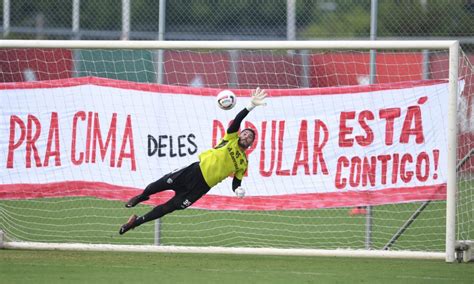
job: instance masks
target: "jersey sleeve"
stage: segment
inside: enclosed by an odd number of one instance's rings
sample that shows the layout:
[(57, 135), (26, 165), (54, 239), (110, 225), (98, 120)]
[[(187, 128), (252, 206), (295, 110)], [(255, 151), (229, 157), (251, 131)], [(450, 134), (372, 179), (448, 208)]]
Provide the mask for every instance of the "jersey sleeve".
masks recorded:
[(241, 182), (243, 178), (245, 173), (246, 169), (243, 170), (240, 170), (236, 172), (235, 173), (234, 177), (240, 180)]
[(234, 176), (232, 183), (232, 189), (235, 193), (235, 191), (239, 186), (241, 186), (242, 180), (237, 178), (237, 177)]
[(238, 131), (240, 127), (241, 123), (246, 116), (247, 116), (249, 112), (250, 111), (245, 108), (238, 113), (231, 124), (228, 128), (226, 132), (227, 133), (234, 133)]

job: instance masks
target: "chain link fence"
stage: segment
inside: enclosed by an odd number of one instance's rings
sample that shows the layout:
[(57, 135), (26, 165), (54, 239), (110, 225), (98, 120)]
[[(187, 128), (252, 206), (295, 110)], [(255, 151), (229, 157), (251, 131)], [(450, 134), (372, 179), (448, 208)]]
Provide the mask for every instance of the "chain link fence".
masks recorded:
[[(172, 1), (132, 0), (105, 0), (101, 1), (81, 0), (40, 0), (36, 1), (18, 0), (3, 0), (0, 36), (10, 39), (141, 40), (340, 40), (357, 40), (456, 39), (460, 41), (468, 60), (474, 57), (474, 0), (311, 0), (220, 0), (176, 0)], [(422, 79), (428, 79), (429, 69), (434, 67), (433, 54), (424, 51), (416, 61), (422, 66)], [(110, 76), (114, 79), (119, 79), (113, 74), (98, 74), (89, 67), (74, 66), (76, 75), (91, 75)], [(301, 64), (307, 67), (309, 58), (303, 54), (294, 56), (302, 60)], [(318, 84), (307, 82), (301, 82), (300, 87), (322, 87)], [(137, 81), (155, 82), (155, 76), (148, 76)], [(151, 62), (159, 59), (148, 53), (145, 62)], [(76, 52), (74, 56), (76, 61), (86, 53)], [(135, 54), (128, 59), (143, 57), (141, 54)], [(2, 82), (15, 79), (3, 76)], [(230, 57), (235, 58), (238, 53), (229, 53)], [(153, 64), (147, 64), (149, 70), (153, 70)], [(307, 69), (304, 78), (311, 75)], [(187, 81), (175, 83), (189, 85)], [(124, 57), (119, 53), (110, 56)], [(229, 82), (230, 85), (237, 87), (237, 83)], [(104, 57), (103, 52), (95, 56)], [(293, 60), (290, 55), (286, 60)], [(88, 62), (86, 58), (80, 62)]]
[[(471, 50), (474, 43), (474, 0), (468, 0), (312, 0), (263, 0), (259, 1), (247, 0), (176, 0), (172, 1), (134, 0), (104, 0), (100, 1), (84, 0), (39, 0), (35, 1), (23, 0), (3, 0), (1, 19), (2, 37), (12, 39), (118, 39), (151, 40), (158, 39), (161, 31), (165, 40), (275, 40), (294, 39), (298, 40), (321, 39), (369, 39), (371, 26), (371, 4), (376, 4), (376, 36), (380, 39), (395, 39), (420, 38), (425, 39), (454, 38), (458, 39)], [(160, 32), (160, 16), (163, 23)]]

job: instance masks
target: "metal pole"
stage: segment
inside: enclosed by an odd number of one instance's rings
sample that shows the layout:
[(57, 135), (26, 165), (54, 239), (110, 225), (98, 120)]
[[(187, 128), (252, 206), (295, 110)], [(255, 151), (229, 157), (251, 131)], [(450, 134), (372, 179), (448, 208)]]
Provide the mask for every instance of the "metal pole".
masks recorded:
[(302, 65), (302, 73), (303, 71), (301, 82), (301, 87), (304, 88), (309, 88), (310, 86), (310, 79), (309, 81), (310, 73), (310, 67), (311, 63), (310, 59), (310, 55), (308, 51), (309, 50), (301, 50), (300, 55), (301, 55)]
[[(166, 11), (166, 0), (160, 0), (159, 3), (159, 21), (158, 40), (160, 41), (164, 41), (165, 39)], [(156, 77), (156, 82), (160, 84), (163, 84), (164, 79), (163, 81), (164, 73), (163, 75), (164, 65), (164, 50), (159, 48), (156, 63), (156, 68), (157, 72)]]
[(36, 15), (35, 20), (36, 39), (43, 39), (44, 35), (44, 31), (45, 19), (44, 14), (41, 12), (40, 12)]
[(0, 228), (0, 249), (4, 248), (5, 238), (6, 240), (5, 235), (5, 234)]
[(122, 0), (122, 31), (121, 40), (129, 40), (130, 32), (130, 0)]
[[(296, 37), (295, 26), (295, 10), (296, 0), (287, 0), (287, 40), (290, 41), (294, 41)], [(294, 56), (295, 52), (292, 50), (287, 50), (287, 55), (290, 56)]]
[(73, 39), (77, 40), (81, 38), (79, 37), (80, 21), (80, 0), (73, 0), (72, 20), (72, 27)]
[[(369, 250), (372, 248), (372, 223), (373, 221), (372, 206), (367, 206), (366, 222), (365, 231), (365, 248)], [(370, 40), (376, 40), (377, 30), (377, 18), (378, 0), (371, 0), (371, 19), (370, 36)], [(370, 53), (370, 72), (369, 83), (372, 84), (376, 83), (376, 50), (371, 48)]]
[[(432, 201), (428, 200), (423, 203), (422, 204), (399, 229), (392, 237), (389, 241), (384, 247), (383, 250), (388, 250), (398, 239), (415, 220), (430, 203)], [(470, 159), (474, 153), (474, 149), (472, 149), (469, 153), (464, 156), (459, 162), (456, 167), (456, 172), (459, 172), (466, 162), (470, 160)]]
[(387, 250), (391, 248), (392, 246), (398, 239), (406, 230), (417, 218), (431, 202), (430, 200), (423, 202), (422, 204), (410, 217), (399, 229), (392, 237), (388, 242), (383, 248), (383, 250)]
[(422, 52), (422, 79), (425, 80), (430, 79), (429, 68), (430, 59), (429, 58), (429, 51), (426, 49), (425, 48)]
[(287, 40), (295, 40), (296, 36), (295, 27), (295, 14), (296, 10), (295, 8), (296, 0), (287, 0)]
[(233, 88), (237, 88), (238, 86), (238, 78), (237, 74), (238, 70), (238, 66), (237, 61), (240, 55), (240, 51), (236, 50), (231, 50), (228, 52), (230, 59), (230, 64), (229, 69), (230, 67), (229, 78), (229, 87)]
[[(429, 52), (427, 49), (423, 49), (422, 52), (422, 77), (423, 80), (426, 80), (430, 78), (429, 73)], [(423, 16), (425, 17), (427, 16), (426, 13), (428, 12), (427, 8), (427, 0), (420, 0), (420, 3), (422, 7)]]
[(0, 45), (4, 48), (84, 48), (93, 49), (97, 48), (104, 49), (138, 49), (142, 50), (159, 49), (187, 50), (196, 49), (210, 49), (227, 50), (231, 49), (242, 50), (269, 49), (281, 50), (296, 49), (339, 49), (343, 50), (366, 49), (385, 49), (390, 50), (397, 49), (401, 50), (424, 49), (434, 50), (445, 49), (459, 41), (449, 40), (441, 40), (435, 41), (423, 40), (415, 41), (411, 40), (401, 41), (391, 40), (393, 41), (379, 40), (375, 41), (365, 40), (341, 40), (325, 41), (319, 40), (297, 41), (278, 41), (273, 40), (269, 41), (225, 41), (200, 41), (196, 40), (192, 41), (159, 41), (155, 40), (151, 41), (143, 40), (138, 41), (96, 40), (79, 40), (81, 41), (67, 40), (0, 40)]
[[(370, 40), (376, 40), (377, 34), (377, 18), (378, 0), (371, 0), (371, 19), (370, 36)], [(376, 50), (372, 49), (370, 51), (370, 84), (373, 84), (377, 82), (375, 82), (376, 70)]]
[[(80, 0), (73, 0), (72, 15), (72, 38), (75, 40), (80, 40), (80, 32), (79, 34), (80, 28)], [(80, 51), (76, 50), (72, 50), (73, 54), (73, 71), (74, 77), (78, 77), (79, 72), (78, 68), (79, 68), (78, 64), (80, 55)]]
[(158, 246), (161, 245), (161, 218), (157, 218), (155, 222), (154, 239), (154, 245)]
[[(296, 40), (296, 0), (287, 0), (287, 40), (290, 41)], [(309, 61), (308, 56), (309, 58), (308, 52), (304, 50), (300, 50), (299, 52), (302, 63), (302, 74), (301, 87), (305, 88), (309, 88), (309, 82), (308, 78), (309, 74)], [(292, 56), (296, 56), (296, 54), (289, 49), (287, 55)]]
[[(159, 16), (158, 39), (160, 41), (165, 41), (166, 9), (166, 0), (159, 0)], [(163, 81), (164, 73), (163, 75), (164, 65), (164, 50), (159, 48), (156, 63), (156, 71), (157, 69), (156, 79), (157, 83), (162, 84), (164, 80)], [(161, 218), (155, 220), (154, 243), (157, 246), (161, 245)]]
[(447, 183), (446, 212), (446, 262), (455, 262), (456, 222), (456, 197), (457, 191), (456, 170), (457, 148), (457, 103), (459, 71), (459, 43), (457, 40), (449, 49), (449, 85), (448, 108), (448, 136)]
[(10, 32), (10, 0), (3, 0), (3, 38), (9, 37), (8, 36)]

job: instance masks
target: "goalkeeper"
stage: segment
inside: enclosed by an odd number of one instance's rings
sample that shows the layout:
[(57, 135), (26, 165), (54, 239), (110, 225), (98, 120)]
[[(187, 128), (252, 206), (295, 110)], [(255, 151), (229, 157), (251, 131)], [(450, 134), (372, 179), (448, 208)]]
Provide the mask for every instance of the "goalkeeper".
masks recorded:
[(143, 216), (132, 215), (127, 222), (120, 227), (119, 234), (123, 234), (128, 231), (145, 223), (162, 217), (176, 210), (181, 210), (187, 208), (199, 199), (213, 187), (233, 173), (234, 176), (232, 184), (232, 189), (239, 198), (243, 198), (246, 192), (241, 186), (242, 179), (248, 167), (248, 162), (245, 152), (253, 143), (255, 139), (255, 132), (251, 129), (247, 128), (238, 133), (242, 120), (246, 117), (249, 112), (257, 106), (265, 105), (264, 100), (267, 94), (264, 90), (258, 88), (252, 91), (252, 96), (249, 105), (238, 113), (232, 123), (228, 128), (225, 135), (219, 143), (213, 148), (199, 154), (199, 162), (193, 163), (186, 167), (176, 170), (165, 175), (156, 181), (148, 185), (142, 193), (130, 199), (124, 206), (130, 208), (135, 206), (140, 203), (149, 199), (149, 196), (166, 190), (174, 190), (176, 195), (166, 202), (155, 207)]

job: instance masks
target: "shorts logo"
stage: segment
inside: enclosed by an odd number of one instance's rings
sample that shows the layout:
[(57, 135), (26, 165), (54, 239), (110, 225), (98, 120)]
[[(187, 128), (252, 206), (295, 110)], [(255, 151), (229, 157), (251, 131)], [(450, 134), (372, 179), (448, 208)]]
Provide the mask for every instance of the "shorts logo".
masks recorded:
[(173, 183), (173, 179), (172, 178), (168, 178), (167, 181), (168, 184), (172, 184)]
[(192, 203), (187, 199), (186, 198), (183, 202), (182, 206), (180, 207), (185, 208), (186, 208), (190, 206)]

